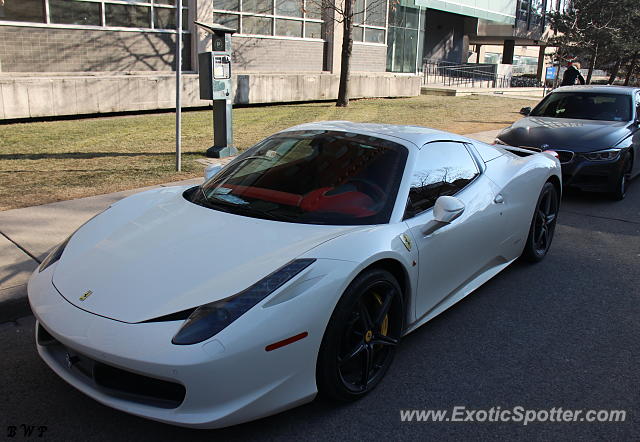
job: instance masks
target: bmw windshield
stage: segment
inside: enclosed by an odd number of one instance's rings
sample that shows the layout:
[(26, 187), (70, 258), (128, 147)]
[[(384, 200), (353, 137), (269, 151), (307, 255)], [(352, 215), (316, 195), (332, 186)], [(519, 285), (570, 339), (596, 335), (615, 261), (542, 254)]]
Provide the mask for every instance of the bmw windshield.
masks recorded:
[(192, 202), (209, 208), (246, 216), (291, 222), (315, 224), (350, 225), (379, 224), (388, 222), (392, 211), (407, 156), (407, 149), (398, 143), (361, 134), (333, 131), (297, 131), (277, 134), (262, 141), (242, 154), (219, 173), (202, 185), (185, 192), (185, 197)]
[(631, 96), (623, 94), (600, 93), (594, 92), (557, 92), (549, 95), (538, 104), (529, 115), (532, 116), (562, 118), (613, 121), (627, 121), (631, 120), (632, 107)]

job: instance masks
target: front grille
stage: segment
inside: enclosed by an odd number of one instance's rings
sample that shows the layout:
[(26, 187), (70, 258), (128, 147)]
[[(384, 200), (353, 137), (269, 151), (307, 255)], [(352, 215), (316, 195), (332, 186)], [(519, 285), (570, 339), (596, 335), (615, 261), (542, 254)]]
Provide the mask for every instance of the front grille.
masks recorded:
[(552, 149), (556, 151), (558, 154), (560, 163), (562, 164), (570, 162), (573, 158), (575, 154), (574, 152), (570, 151)]
[(38, 344), (45, 346), (45, 350), (62, 366), (68, 370), (81, 375), (85, 381), (102, 392), (111, 396), (161, 408), (176, 408), (183, 402), (186, 392), (185, 387), (180, 384), (130, 372), (95, 360), (70, 348), (65, 346), (54, 338), (42, 325), (38, 322), (37, 339)]

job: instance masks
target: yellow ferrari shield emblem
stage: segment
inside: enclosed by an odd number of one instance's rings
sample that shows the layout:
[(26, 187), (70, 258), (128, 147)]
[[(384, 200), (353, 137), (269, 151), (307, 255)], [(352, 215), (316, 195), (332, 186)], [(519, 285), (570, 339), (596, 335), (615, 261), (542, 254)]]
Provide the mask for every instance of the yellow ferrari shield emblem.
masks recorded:
[(404, 233), (400, 235), (400, 238), (404, 245), (408, 251), (411, 251), (412, 245), (412, 244), (411, 240), (407, 234)]
[(93, 292), (91, 290), (87, 290), (79, 299), (81, 301), (85, 301), (88, 297), (92, 295)]

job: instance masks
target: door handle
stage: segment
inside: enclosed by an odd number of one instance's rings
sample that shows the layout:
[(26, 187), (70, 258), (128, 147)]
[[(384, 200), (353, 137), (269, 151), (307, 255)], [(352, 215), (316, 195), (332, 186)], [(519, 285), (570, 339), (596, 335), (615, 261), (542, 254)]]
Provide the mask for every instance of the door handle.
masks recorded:
[(504, 198), (502, 194), (498, 194), (494, 199), (494, 201), (496, 204), (500, 204), (504, 203)]

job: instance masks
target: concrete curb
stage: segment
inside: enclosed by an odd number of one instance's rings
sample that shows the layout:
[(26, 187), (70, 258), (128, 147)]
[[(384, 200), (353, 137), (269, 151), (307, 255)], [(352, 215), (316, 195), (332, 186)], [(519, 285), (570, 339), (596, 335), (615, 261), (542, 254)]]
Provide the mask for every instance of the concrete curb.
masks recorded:
[[(32, 313), (27, 298), (27, 292), (26, 277), (14, 285), (6, 288), (0, 288), (0, 323), (11, 322)], [(50, 204), (42, 206), (36, 206), (36, 208), (45, 208), (53, 210), (47, 212), (47, 216), (65, 216), (69, 213), (68, 206), (75, 202), (79, 205), (85, 204), (90, 206), (92, 211), (96, 213), (114, 201), (140, 191), (151, 188), (144, 188), (90, 197)], [(69, 233), (55, 231), (52, 236), (54, 240), (49, 247), (45, 248), (38, 244), (33, 244), (17, 240), (15, 245), (20, 244), (26, 250), (31, 250), (32, 256), (38, 256), (41, 260), (46, 254), (46, 250), (65, 238)], [(499, 130), (493, 130), (464, 135), (470, 138), (485, 142), (492, 142)], [(184, 181), (164, 184), (158, 187), (177, 185), (195, 182), (195, 180)], [(14, 225), (21, 220), (5, 216), (5, 219), (9, 218)], [(93, 213), (83, 213), (83, 221), (89, 218)], [(69, 228), (73, 231), (75, 221), (71, 221)], [(15, 209), (15, 211), (23, 211), (26, 209)], [(82, 222), (75, 220), (79, 226)], [(35, 266), (36, 261), (30, 260)], [(4, 212), (0, 212), (1, 219)], [(41, 224), (40, 229), (44, 227)]]

